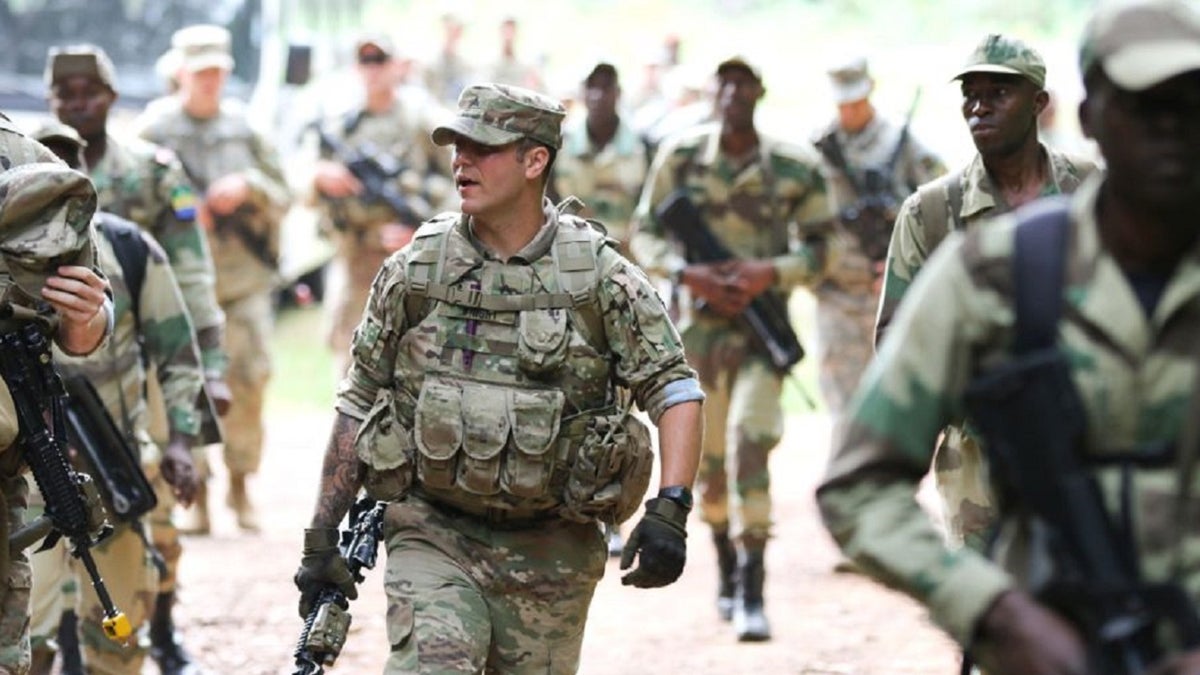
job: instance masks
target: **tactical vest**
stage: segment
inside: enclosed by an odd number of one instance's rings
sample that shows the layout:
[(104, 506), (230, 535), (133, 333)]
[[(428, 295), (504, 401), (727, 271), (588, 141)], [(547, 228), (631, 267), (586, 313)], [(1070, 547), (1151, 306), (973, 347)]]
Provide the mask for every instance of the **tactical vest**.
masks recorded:
[(612, 382), (612, 363), (596, 293), (603, 271), (620, 260), (603, 236), (582, 219), (560, 214), (551, 250), (528, 265), (479, 259), (454, 213), (425, 223), (413, 240), (403, 280), (407, 331), (390, 336), (391, 326), (381, 327), (386, 339), (398, 341), (393, 387), (381, 390), (356, 439), (357, 452), (370, 469), (365, 485), (376, 499), (397, 500), (411, 489), (430, 501), (497, 522), (516, 522), (558, 517), (579, 521), (619, 522), (632, 515), (646, 490), (652, 461), (648, 429), (629, 414), (628, 398)]

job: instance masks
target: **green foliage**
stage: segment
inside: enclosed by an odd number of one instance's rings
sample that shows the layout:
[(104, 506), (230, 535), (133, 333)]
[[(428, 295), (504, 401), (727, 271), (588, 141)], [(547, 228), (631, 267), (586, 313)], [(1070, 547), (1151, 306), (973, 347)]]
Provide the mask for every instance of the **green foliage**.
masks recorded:
[(327, 413), (332, 410), (336, 385), (331, 352), (326, 346), (323, 337), (324, 331), (321, 307), (314, 305), (309, 307), (283, 310), (278, 316), (271, 344), (273, 370), (267, 396), (269, 409)]

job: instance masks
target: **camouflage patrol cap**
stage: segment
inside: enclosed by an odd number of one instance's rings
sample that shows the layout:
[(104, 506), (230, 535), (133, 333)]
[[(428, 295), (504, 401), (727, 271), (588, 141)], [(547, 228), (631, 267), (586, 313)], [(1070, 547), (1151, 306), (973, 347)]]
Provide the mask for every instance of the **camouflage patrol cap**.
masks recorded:
[(43, 122), (33, 129), (28, 136), (44, 144), (54, 141), (64, 142), (80, 150), (87, 148), (87, 142), (81, 137), (76, 129), (57, 120), (50, 119)]
[(999, 34), (988, 34), (974, 49), (963, 68), (951, 80), (958, 80), (970, 73), (994, 73), (1019, 75), (1029, 80), (1040, 89), (1045, 87), (1046, 66), (1042, 57), (1037, 51), (1021, 40)]
[(47, 278), (55, 275), (61, 265), (93, 266), (90, 223), (97, 206), (97, 196), (91, 181), (83, 174), (56, 163), (45, 162), (20, 165), (0, 173), (0, 256), (4, 270), (0, 270), (0, 280), (6, 271), (12, 281), (28, 298), (38, 299)]
[(229, 31), (221, 26), (208, 24), (197, 24), (177, 30), (171, 38), (172, 49), (177, 51), (180, 67), (188, 71), (195, 72), (211, 68), (219, 68), (223, 70), (231, 70), (234, 64), (231, 54), (231, 37)]
[(484, 145), (495, 146), (505, 145), (526, 137), (556, 149), (562, 148), (561, 124), (566, 111), (561, 103), (545, 95), (516, 86), (489, 83), (469, 86), (460, 95), (458, 103), (458, 116), (435, 128), (432, 133), (434, 143), (442, 146), (451, 144), (460, 135)]
[(1080, 70), (1085, 74), (1098, 64), (1113, 83), (1126, 90), (1139, 92), (1180, 74), (1200, 69), (1200, 15), (1191, 4), (1178, 0), (1144, 0), (1137, 2), (1113, 3), (1100, 6), (1085, 28), (1080, 55)]
[(867, 98), (871, 93), (874, 83), (869, 72), (867, 59), (862, 56), (855, 56), (836, 64), (827, 71), (833, 88), (835, 101), (840, 104), (860, 101)]
[(80, 75), (96, 79), (113, 91), (117, 91), (115, 69), (111, 60), (102, 48), (88, 43), (61, 47), (51, 47), (48, 51), (44, 80), (48, 88), (61, 79), (69, 76)]

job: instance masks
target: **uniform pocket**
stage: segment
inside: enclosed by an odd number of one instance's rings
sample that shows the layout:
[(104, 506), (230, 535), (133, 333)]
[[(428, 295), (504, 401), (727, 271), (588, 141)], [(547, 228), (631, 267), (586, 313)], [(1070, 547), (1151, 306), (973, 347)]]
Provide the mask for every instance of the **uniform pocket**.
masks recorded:
[(417, 473), (422, 483), (432, 488), (447, 489), (454, 485), (457, 452), (464, 439), (462, 400), (462, 389), (454, 383), (435, 377), (426, 377), (416, 407), (414, 422), (414, 438), (418, 453)]
[(390, 389), (380, 389), (372, 407), (355, 437), (356, 455), (369, 467), (363, 487), (372, 498), (384, 501), (397, 501), (406, 494), (412, 482), (414, 445), (411, 431), (399, 423), (394, 404), (394, 392)]
[(494, 495), (500, 491), (500, 476), (501, 454), (506, 444), (510, 428), (509, 419), (506, 413), (506, 398), (504, 390), (482, 385), (466, 385), (463, 390), (462, 405), (462, 421), (465, 432), (463, 438), (463, 454), (458, 465), (458, 485), (465, 491), (480, 495)]
[(564, 364), (567, 351), (569, 330), (566, 309), (553, 309), (521, 311), (518, 322), (518, 360), (520, 369), (527, 374), (534, 376), (546, 376), (558, 370)]
[(512, 390), (508, 394), (508, 412), (511, 423), (514, 451), (510, 453), (505, 463), (502, 478), (505, 491), (520, 497), (537, 498), (544, 496), (548, 487), (553, 467), (554, 453), (549, 452), (558, 436), (561, 414), (565, 398), (562, 392), (557, 390), (531, 391)]

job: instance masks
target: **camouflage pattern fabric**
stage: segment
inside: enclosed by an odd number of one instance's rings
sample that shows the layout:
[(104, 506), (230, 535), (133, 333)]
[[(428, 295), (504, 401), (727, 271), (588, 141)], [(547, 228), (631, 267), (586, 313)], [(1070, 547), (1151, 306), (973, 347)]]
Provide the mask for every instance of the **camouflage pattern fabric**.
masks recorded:
[[(456, 214), (424, 224), (413, 243), (389, 258), (377, 277), (354, 343), (352, 364), (338, 391), (337, 410), (363, 422), (355, 447), (372, 472), (406, 476), (413, 482), (409, 497), (388, 510), (388, 632), (393, 648), (387, 672), (474, 672), (488, 662), (502, 672), (575, 672), (588, 605), (604, 566), (605, 548), (597, 523), (573, 523), (557, 516), (566, 489), (557, 490), (547, 460), (557, 465), (555, 447), (570, 448), (573, 430), (594, 418), (590, 412), (612, 406), (616, 383), (629, 387), (633, 400), (656, 421), (679, 386), (695, 382), (679, 338), (649, 280), (580, 219), (561, 215), (545, 201), (545, 225), (526, 247), (504, 262), (487, 253), (472, 233), (470, 218)], [(542, 297), (580, 283), (595, 305), (586, 309), (522, 310), (468, 308), (452, 302), (430, 301), (410, 319), (407, 309), (409, 289), (414, 280), (448, 284), (458, 298), (467, 290), (502, 303), (504, 296)], [(444, 270), (440, 277), (428, 277), (435, 264)], [(495, 395), (467, 395), (483, 389)]]
[(471, 64), (461, 55), (457, 53), (450, 53), (440, 50), (436, 59), (426, 64), (423, 69), (425, 86), (440, 103), (448, 105), (454, 105), (464, 88), (472, 81), (474, 70)]
[(1046, 76), (1046, 65), (1040, 54), (1030, 46), (1019, 39), (999, 34), (988, 34), (977, 45), (968, 58), (964, 66), (953, 79), (957, 79), (970, 72), (1004, 73), (1022, 76), (1029, 80), (1040, 89), (1044, 88)]
[[(832, 224), (825, 182), (813, 150), (763, 140), (756, 158), (738, 165), (719, 151), (719, 126), (707, 125), (678, 136), (659, 149), (634, 218), (635, 225), (630, 244), (631, 253), (647, 272), (661, 276), (685, 261), (679, 251), (667, 240), (652, 211), (674, 188), (685, 187), (707, 221), (708, 227), (737, 257), (771, 259), (776, 266), (779, 290), (788, 291), (801, 284), (812, 286), (821, 279), (826, 265), (825, 244)], [(781, 378), (768, 370), (765, 358), (749, 351), (745, 336), (734, 322), (693, 308), (686, 289), (679, 289), (679, 324), (688, 357), (699, 374), (706, 397), (704, 450), (699, 475), (701, 516), (718, 530), (732, 523), (738, 529), (731, 532), (734, 537), (766, 538), (771, 527), (767, 453), (778, 443), (782, 432)]]
[[(946, 429), (938, 445), (934, 466), (938, 491), (942, 500), (948, 538), (954, 543), (965, 543), (981, 550), (996, 517), (994, 498), (990, 492), (985, 462), (978, 440), (958, 421)], [(947, 210), (946, 223), (924, 223), (920, 191), (906, 199), (901, 208), (890, 244), (883, 291), (876, 323), (875, 338), (878, 343), (891, 321), (902, 298), (930, 255), (955, 226)], [(960, 175), (962, 195), (961, 221), (969, 229), (986, 220), (1008, 212), (1011, 208), (999, 198), (980, 156), (976, 156)], [(1072, 157), (1043, 146), (1049, 163), (1048, 179), (1041, 195), (1068, 194), (1074, 192), (1083, 180), (1097, 168), (1089, 160)]]
[[(856, 239), (847, 233), (839, 232), (846, 244), (829, 269), (827, 278), (816, 288), (818, 332), (817, 354), (820, 364), (820, 383), (825, 405), (835, 417), (839, 417), (873, 354), (873, 329), (879, 298), (874, 286), (876, 274)], [(866, 168), (886, 168), (896, 148), (903, 127), (899, 124), (877, 113), (865, 128), (854, 134), (846, 133), (835, 121), (821, 133), (834, 135), (850, 168), (861, 178)], [(941, 160), (910, 133), (891, 176), (893, 193), (900, 199), (908, 196), (914, 187), (930, 181), (946, 172)], [(838, 212), (861, 198), (846, 175), (823, 158), (831, 196)]]
[(264, 421), (263, 412), (266, 389), (272, 370), (269, 345), (273, 327), (273, 301), (270, 292), (261, 292), (224, 305), (226, 316), (226, 344), (230, 359), (227, 380), (232, 391), (234, 404), (223, 418), (224, 461), (230, 471), (248, 474), (257, 472), (260, 465), (264, 439)]
[[(384, 672), (393, 675), (421, 672), (468, 672), (572, 674), (578, 670), (587, 612), (596, 585), (603, 574), (607, 552), (598, 526), (555, 520), (536, 528), (511, 531), (490, 530), (473, 518), (453, 516), (416, 497), (390, 505), (385, 515), (387, 561), (384, 583), (388, 601), (386, 629), (391, 650)], [(491, 635), (491, 640), (479, 640), (479, 635)], [(456, 552), (452, 560), (444, 552)]]
[[(949, 550), (913, 497), (930, 463), (935, 435), (963, 413), (963, 391), (974, 376), (1011, 358), (1014, 221), (1007, 215), (989, 226), (950, 236), (917, 279), (853, 402), (846, 437), (833, 457), (818, 496), (824, 521), (845, 552), (867, 573), (927, 605), (934, 621), (961, 644), (968, 644), (979, 619), (999, 593), (1016, 585), (1029, 589), (1044, 580), (1027, 575), (1041, 551), (1015, 513), (1002, 513), (995, 565), (970, 546)], [(1062, 316), (1057, 337), (1069, 360), (1087, 424), (1080, 450), (1085, 456), (1101, 457), (1178, 439), (1191, 414), (1198, 366), (1195, 345), (1200, 332), (1197, 295), (1200, 284), (1200, 250), (1187, 251), (1170, 277), (1151, 318), (1147, 318), (1126, 277), (1102, 245), (1095, 217), (1099, 180), (1093, 177), (1072, 197)], [(1196, 500), (1181, 501), (1180, 489), (1196, 492), (1191, 453), (1176, 453), (1176, 461), (1165, 467), (1134, 468), (1129, 503), (1134, 548), (1140, 555), (1143, 582), (1177, 581), (1200, 602)], [(1109, 506), (1120, 504), (1121, 465), (1114, 461), (1097, 470), (1097, 482)], [(1180, 488), (1187, 475), (1194, 485)]]
[(561, 124), (566, 111), (560, 102), (534, 91), (511, 85), (489, 83), (469, 86), (459, 97), (457, 116), (434, 128), (431, 135), (435, 144), (444, 146), (453, 142), (456, 135), (461, 135), (486, 145), (501, 146), (526, 137), (555, 149), (562, 146)]
[[(25, 551), (10, 551), (5, 547), (0, 558), (0, 671), (20, 675), (27, 673), (30, 666), (29, 608), (32, 577), (29, 559)], [(28, 498), (28, 487), (24, 477), (17, 474), (22, 463), (14, 447), (0, 448), (0, 515), (0, 541), (7, 541), (8, 533), (23, 524)], [(0, 182), (15, 167), (36, 163), (49, 163), (57, 172), (75, 175), (45, 147), (26, 138), (4, 115), (0, 113)], [(90, 222), (95, 195), (83, 207), (69, 199), (52, 205), (50, 219), (68, 219), (86, 224)], [(80, 241), (80, 253), (91, 259), (94, 252), (91, 233)], [(12, 439), (16, 434), (16, 428), (0, 429), (0, 436)], [(12, 424), (16, 416), (8, 409), (0, 419)], [(8, 275), (7, 262), (0, 257), (0, 272)], [(3, 204), (16, 192), (4, 192)], [(11, 407), (11, 399), (6, 397), (0, 400)], [(5, 190), (11, 189), (14, 184), (5, 182)]]
[[(347, 116), (325, 122), (324, 130), (345, 147), (389, 158), (404, 168), (392, 181), (395, 189), (424, 220), (440, 211), (457, 207), (457, 198), (449, 168), (449, 154), (434, 144), (426, 131), (433, 126), (431, 105), (416, 96), (400, 97), (387, 113), (377, 114), (362, 111), (354, 114), (355, 122), (350, 126)], [(315, 194), (311, 197), (321, 206), (325, 222), (333, 225), (325, 231), (336, 242), (336, 267), (342, 275), (341, 283), (328, 285), (324, 301), (329, 329), (328, 341), (335, 354), (347, 356), (353, 331), (361, 317), (372, 280), (391, 250), (385, 247), (380, 235), (381, 226), (401, 222), (400, 217), (382, 202), (369, 202), (356, 197), (333, 200)], [(321, 158), (337, 160), (330, 151), (322, 149)], [(403, 223), (415, 228), (419, 223)]]
[[(251, 186), (251, 196), (247, 205), (232, 216), (252, 233), (268, 242), (268, 253), (277, 254), (279, 249), (279, 225), (290, 198), (276, 152), (261, 135), (250, 128), (243, 105), (231, 100), (222, 101), (219, 114), (213, 119), (199, 120), (186, 115), (178, 98), (168, 98), (149, 106), (136, 123), (139, 135), (145, 139), (174, 151), (198, 190), (202, 193), (217, 179), (235, 173), (243, 176)], [(208, 234), (216, 275), (216, 296), (221, 305), (273, 288), (276, 282), (276, 272), (250, 251), (242, 237), (230, 230), (217, 230)]]
[(227, 363), (222, 348), (223, 314), (216, 300), (214, 267), (206, 236), (195, 219), (199, 199), (173, 151), (137, 139), (119, 140), (109, 134), (105, 154), (95, 166), (89, 167), (89, 174), (98, 192), (98, 208), (134, 222), (152, 234), (166, 252), (195, 327), (205, 370), (212, 373), (223, 373)]
[(581, 117), (568, 125), (564, 133), (563, 147), (557, 156), (553, 169), (554, 190), (563, 197), (574, 195), (584, 202), (584, 209), (577, 215), (600, 221), (612, 237), (627, 246), (629, 238), (629, 226), (647, 173), (647, 161), (645, 147), (636, 133), (625, 119), (621, 119), (614, 137), (606, 146), (598, 150), (592, 144), (588, 136), (585, 119)]

